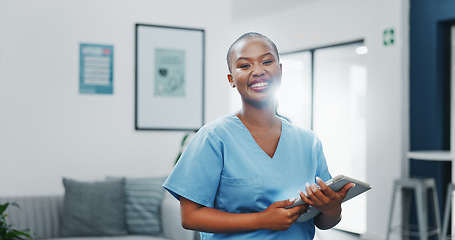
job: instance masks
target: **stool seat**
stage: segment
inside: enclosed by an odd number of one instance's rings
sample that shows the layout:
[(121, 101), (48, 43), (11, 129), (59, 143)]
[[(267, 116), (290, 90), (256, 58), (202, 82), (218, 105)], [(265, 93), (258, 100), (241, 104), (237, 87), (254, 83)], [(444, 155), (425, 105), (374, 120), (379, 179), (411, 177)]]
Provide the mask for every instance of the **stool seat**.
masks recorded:
[[(419, 237), (420, 240), (427, 240), (429, 236), (436, 235), (440, 236), (440, 216), (436, 186), (434, 178), (402, 178), (394, 180), (394, 184), (389, 219), (387, 238), (389, 240), (392, 231), (399, 230), (403, 236), (414, 236)], [(396, 199), (396, 192), (402, 192), (402, 208), (403, 206), (402, 226), (394, 230), (392, 221), (393, 219), (394, 207)], [(409, 227), (408, 222), (410, 203), (410, 191), (414, 192), (416, 204), (416, 209), (418, 224), (418, 230), (413, 230)], [(432, 197), (433, 215), (436, 225), (432, 230), (428, 225), (428, 208), (427, 201), (429, 196), (427, 194), (428, 192), (432, 192)]]
[(400, 186), (403, 188), (415, 188), (421, 185), (426, 189), (435, 187), (435, 179), (433, 178), (399, 178), (401, 179), (396, 179), (394, 182), (395, 186)]

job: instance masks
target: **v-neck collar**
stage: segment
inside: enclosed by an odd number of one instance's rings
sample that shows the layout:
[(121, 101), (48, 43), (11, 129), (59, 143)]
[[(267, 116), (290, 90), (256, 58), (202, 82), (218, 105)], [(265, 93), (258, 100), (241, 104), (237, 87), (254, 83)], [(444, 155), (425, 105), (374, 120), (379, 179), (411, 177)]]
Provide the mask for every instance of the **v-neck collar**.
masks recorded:
[(247, 131), (248, 134), (251, 139), (255, 144), (258, 149), (266, 156), (270, 159), (275, 159), (280, 148), (281, 143), (283, 138), (284, 128), (283, 119), (279, 117), (279, 118), (281, 122), (281, 128), (280, 137), (276, 148), (274, 152), (272, 157), (265, 152), (259, 145), (254, 138), (249, 130), (244, 124), (238, 117), (236, 114), (233, 114), (233, 117), (239, 122), (243, 129)]

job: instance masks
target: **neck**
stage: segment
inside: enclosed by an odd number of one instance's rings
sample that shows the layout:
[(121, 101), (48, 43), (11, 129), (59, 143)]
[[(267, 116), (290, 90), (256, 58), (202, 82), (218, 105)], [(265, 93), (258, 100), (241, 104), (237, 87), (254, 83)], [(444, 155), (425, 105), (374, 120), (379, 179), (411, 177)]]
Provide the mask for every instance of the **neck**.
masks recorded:
[(273, 125), (277, 122), (278, 118), (276, 115), (275, 110), (275, 105), (268, 107), (261, 108), (257, 108), (247, 104), (243, 104), (242, 108), (236, 115), (244, 122), (246, 122), (255, 126), (262, 127), (269, 127)]

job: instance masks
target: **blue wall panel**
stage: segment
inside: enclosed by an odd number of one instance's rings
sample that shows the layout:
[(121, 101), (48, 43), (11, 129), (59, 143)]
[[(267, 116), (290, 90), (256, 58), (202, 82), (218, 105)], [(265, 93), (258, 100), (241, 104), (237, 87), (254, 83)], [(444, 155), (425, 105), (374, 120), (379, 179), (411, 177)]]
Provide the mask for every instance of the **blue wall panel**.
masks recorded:
[[(448, 29), (455, 19), (455, 0), (411, 0), (410, 19), (410, 145), (411, 151), (420, 150), (450, 150), (450, 98), (449, 63), (450, 51), (448, 40)], [(451, 163), (445, 162), (410, 160), (410, 175), (416, 177), (434, 177), (436, 181), (440, 206), (442, 210), (447, 183), (451, 181)], [(412, 218), (412, 222), (416, 223), (415, 214)]]
[[(410, 140), (411, 150), (448, 150), (450, 145), (449, 138), (449, 129), (447, 129), (449, 122), (449, 94), (442, 67), (444, 66), (443, 57), (444, 51), (443, 44), (444, 40), (440, 30), (442, 20), (455, 19), (455, 1), (429, 0), (411, 0), (410, 23), (410, 115), (410, 130), (411, 138)], [(450, 7), (453, 11), (449, 11)]]

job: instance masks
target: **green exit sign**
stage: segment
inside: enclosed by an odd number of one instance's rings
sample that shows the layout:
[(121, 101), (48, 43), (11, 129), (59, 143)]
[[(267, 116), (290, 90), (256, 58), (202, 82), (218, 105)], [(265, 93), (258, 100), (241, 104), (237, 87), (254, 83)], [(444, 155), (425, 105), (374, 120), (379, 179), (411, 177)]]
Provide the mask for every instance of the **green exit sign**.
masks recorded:
[(395, 32), (393, 28), (389, 28), (391, 29), (385, 29), (383, 32), (383, 42), (384, 46), (390, 46), (394, 45), (395, 40), (393, 39), (395, 38), (394, 34)]

